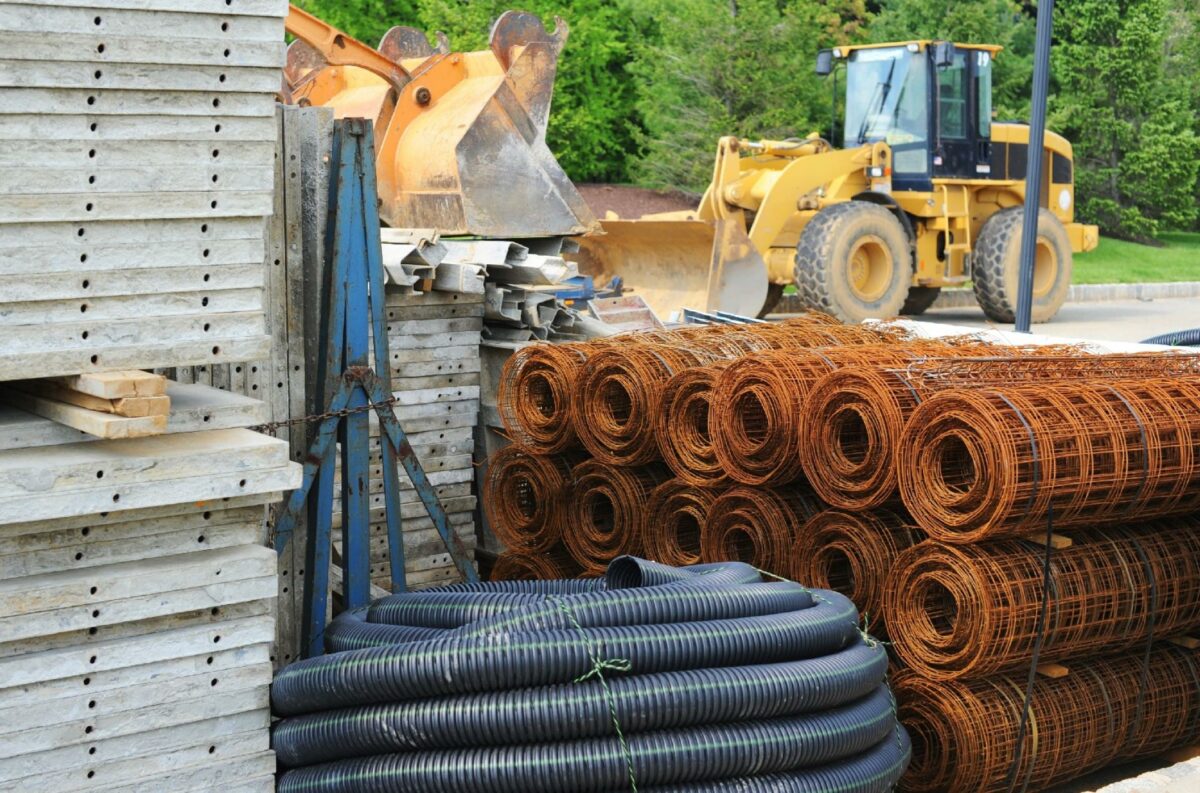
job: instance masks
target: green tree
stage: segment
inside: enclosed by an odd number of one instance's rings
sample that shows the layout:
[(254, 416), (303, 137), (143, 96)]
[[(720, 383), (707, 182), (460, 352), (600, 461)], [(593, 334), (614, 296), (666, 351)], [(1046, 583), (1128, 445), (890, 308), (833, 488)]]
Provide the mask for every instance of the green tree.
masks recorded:
[(383, 35), (394, 25), (413, 25), (417, 19), (417, 0), (295, 0), (298, 6), (370, 46), (377, 46)]
[(828, 8), (814, 0), (781, 3), (774, 0), (737, 0), (728, 3), (711, 0), (642, 0), (636, 7), (647, 33), (629, 70), (637, 86), (636, 108), (641, 118), (640, 153), (632, 171), (639, 182), (654, 186), (671, 186), (699, 192), (710, 182), (716, 142), (723, 135), (757, 138), (788, 138), (827, 128), (829, 95), (825, 83), (814, 75), (814, 57), (832, 23)]
[(1195, 104), (1189, 104), (1189, 86), (1168, 71), (1167, 42), (1168, 0), (1060, 0), (1055, 17), (1057, 38), (1052, 67), (1058, 87), (1053, 104), (1055, 126), (1073, 141), (1077, 166), (1078, 210), (1083, 219), (1100, 224), (1107, 233), (1137, 239), (1151, 238), (1160, 228), (1185, 228), (1196, 221), (1196, 188), (1200, 153), (1195, 126)]

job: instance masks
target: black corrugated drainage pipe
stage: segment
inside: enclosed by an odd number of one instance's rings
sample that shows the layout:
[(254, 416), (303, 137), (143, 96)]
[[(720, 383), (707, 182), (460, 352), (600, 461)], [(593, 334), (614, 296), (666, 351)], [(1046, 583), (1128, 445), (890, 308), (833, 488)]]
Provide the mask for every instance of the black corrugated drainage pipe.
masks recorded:
[(1140, 343), (1147, 344), (1153, 344), (1175, 346), (1200, 346), (1200, 328), (1194, 328), (1192, 329), (1182, 330), (1159, 335), (1144, 340)]
[(625, 556), (612, 563), (605, 579), (591, 581), (507, 582), (454, 586), (386, 597), (365, 610), (343, 614), (327, 630), (328, 645), (341, 652), (292, 664), (278, 675), (271, 694), (278, 721), (272, 741), (281, 766), (279, 793), (455, 791), (501, 793), (612, 791), (887, 791), (908, 763), (909, 746), (884, 679), (888, 660), (882, 647), (859, 632), (857, 610), (842, 595), (785, 582), (765, 582), (756, 570), (739, 563), (672, 568)]

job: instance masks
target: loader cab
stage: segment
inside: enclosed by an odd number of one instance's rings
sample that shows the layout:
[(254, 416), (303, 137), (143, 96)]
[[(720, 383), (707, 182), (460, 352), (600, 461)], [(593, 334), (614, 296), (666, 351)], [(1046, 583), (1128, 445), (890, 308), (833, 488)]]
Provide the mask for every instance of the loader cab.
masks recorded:
[[(991, 155), (992, 63), (997, 47), (957, 45), (947, 42), (926, 41), (834, 49), (831, 57), (846, 61), (844, 145), (845, 149), (883, 140), (893, 151), (892, 184), (894, 191), (930, 191), (933, 178), (968, 179), (989, 178)], [(818, 73), (831, 71), (832, 60), (823, 55), (818, 58)]]

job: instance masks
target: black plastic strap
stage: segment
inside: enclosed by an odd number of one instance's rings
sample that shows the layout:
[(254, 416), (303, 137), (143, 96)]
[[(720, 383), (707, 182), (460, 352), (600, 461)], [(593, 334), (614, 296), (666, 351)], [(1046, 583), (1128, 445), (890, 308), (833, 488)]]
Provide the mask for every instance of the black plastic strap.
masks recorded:
[[(1029, 440), (1032, 454), (1033, 474), (1032, 487), (1028, 502), (1025, 507), (1025, 513), (1029, 514), (1036, 500), (1041, 476), (1041, 460), (1036, 437), (1031, 425), (1022, 412), (1009, 398), (999, 391), (993, 391), (1017, 416), (1026, 430)], [(1048, 517), (1048, 521), (1052, 521), (1052, 517)]]
[(1148, 482), (1149, 470), (1149, 458), (1148, 435), (1143, 421), (1128, 399), (1113, 387), (1106, 385), (1107, 389), (1121, 400), (1135, 420), (1138, 426), (1141, 438), (1143, 453), (1143, 469), (1142, 478), (1135, 496), (1128, 506), (1126, 514), (1133, 512), (1139, 507), (1142, 494)]

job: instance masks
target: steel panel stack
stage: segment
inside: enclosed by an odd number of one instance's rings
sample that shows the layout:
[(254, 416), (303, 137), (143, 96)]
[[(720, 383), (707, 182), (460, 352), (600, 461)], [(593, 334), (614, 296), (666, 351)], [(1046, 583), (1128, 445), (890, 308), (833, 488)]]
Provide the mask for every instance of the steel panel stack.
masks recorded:
[(210, 363), (263, 358), (268, 349), (262, 301), (263, 219), (271, 214), (276, 129), (274, 103), (284, 57), (282, 19), (288, 6), (281, 0), (94, 0), (25, 0), (0, 6), (0, 190), (0, 380), (128, 368)]

